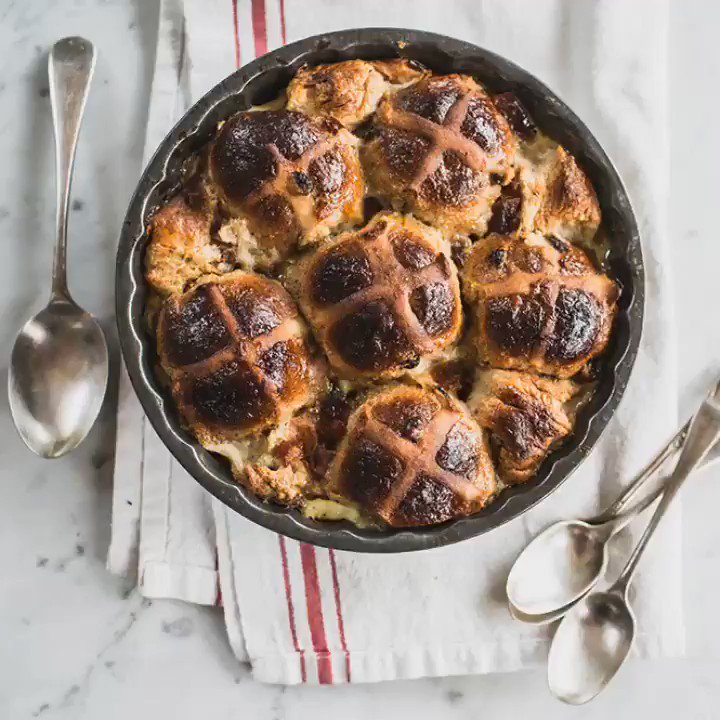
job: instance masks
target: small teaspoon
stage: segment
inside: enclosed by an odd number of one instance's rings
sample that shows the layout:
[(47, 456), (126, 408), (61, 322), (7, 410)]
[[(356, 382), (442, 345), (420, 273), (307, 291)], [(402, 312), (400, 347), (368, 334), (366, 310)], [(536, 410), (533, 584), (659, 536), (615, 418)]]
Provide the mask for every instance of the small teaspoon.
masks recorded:
[(32, 451), (45, 458), (56, 458), (75, 448), (85, 437), (95, 422), (106, 391), (108, 376), (108, 352), (105, 338), (97, 321), (74, 302), (67, 287), (66, 268), (67, 219), (73, 166), (79, 129), (95, 64), (95, 53), (92, 43), (82, 38), (73, 37), (60, 40), (51, 49), (48, 62), (50, 97), (55, 135), (57, 200), (57, 235), (54, 260), (51, 297), (47, 306), (25, 324), (18, 334), (12, 351), (8, 380), (9, 403), (14, 422), (23, 440)]
[(551, 644), (548, 662), (548, 684), (554, 696), (568, 704), (583, 704), (592, 699), (606, 687), (625, 661), (634, 642), (636, 622), (628, 597), (628, 590), (642, 555), (655, 531), (681, 487), (720, 438), (720, 382), (693, 418), (679, 458), (658, 505), (644, 532), (617, 581), (605, 591), (590, 593), (570, 610), (560, 624)]

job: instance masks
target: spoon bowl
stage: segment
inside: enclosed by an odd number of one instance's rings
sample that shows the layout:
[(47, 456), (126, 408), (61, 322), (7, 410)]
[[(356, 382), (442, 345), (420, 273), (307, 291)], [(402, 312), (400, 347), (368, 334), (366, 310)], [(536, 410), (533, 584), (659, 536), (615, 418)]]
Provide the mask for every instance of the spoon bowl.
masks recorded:
[(586, 703), (598, 695), (612, 679), (624, 662), (633, 644), (636, 624), (632, 609), (621, 592), (595, 592), (584, 598), (573, 607), (561, 623), (553, 640), (548, 659), (548, 684), (554, 696), (567, 703), (577, 705)]
[(12, 352), (8, 381), (9, 403), (18, 431), (26, 445), (37, 454), (46, 458), (56, 458), (73, 449), (83, 440), (91, 428), (100, 410), (108, 379), (108, 351), (102, 330), (93, 317), (68, 299), (52, 299), (49, 305), (28, 321), (19, 332)]
[(506, 585), (507, 596), (512, 610), (520, 617), (541, 617), (541, 622), (550, 622), (560, 608), (565, 608), (589, 591), (605, 570), (607, 563), (607, 534), (602, 528), (580, 520), (557, 522), (539, 535), (525, 548), (512, 567)]

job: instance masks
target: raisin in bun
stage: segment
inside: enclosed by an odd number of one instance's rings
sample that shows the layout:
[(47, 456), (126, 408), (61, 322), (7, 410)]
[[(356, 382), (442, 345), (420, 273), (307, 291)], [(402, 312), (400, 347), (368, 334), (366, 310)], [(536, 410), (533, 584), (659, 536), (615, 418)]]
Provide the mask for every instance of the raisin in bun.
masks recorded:
[(525, 241), (501, 236), (490, 236), (474, 246), (463, 269), (463, 290), (476, 318), (476, 344), (480, 359), (494, 367), (523, 370), (565, 378), (576, 374), (606, 348), (616, 311), (618, 289), (614, 282), (596, 269), (584, 251), (561, 240), (547, 240), (536, 235)]
[(402, 87), (423, 77), (427, 72), (410, 61), (400, 59), (385, 61), (351, 60), (332, 64), (301, 68), (288, 86), (287, 109), (302, 112), (310, 116), (330, 116), (349, 129), (353, 129), (368, 119), (375, 111), (383, 95), (390, 90)]
[(468, 75), (430, 76), (383, 99), (375, 116), (376, 137), (367, 144), (363, 155), (369, 180), (375, 192), (391, 200), (395, 206), (407, 208), (420, 218), (439, 227), (449, 235), (461, 233), (485, 233), (493, 202), (500, 192), (498, 185), (491, 183), (491, 175), (502, 182), (508, 181), (513, 172), (511, 164), (517, 141), (507, 122), (483, 88)]
[(470, 411), (481, 427), (490, 433), (490, 439), (494, 452), (498, 474), (508, 484), (523, 483), (533, 476), (549, 452), (571, 432), (574, 422), (574, 409), (567, 404), (581, 389), (574, 381), (548, 378), (521, 372), (492, 369), (485, 369), (478, 373), (468, 404)]
[(411, 385), (399, 385), (378, 391), (351, 415), (348, 432), (330, 468), (329, 487), (331, 493), (356, 503), (365, 511), (396, 527), (405, 527), (435, 524), (476, 512), (484, 506), (495, 490), (495, 479), (482, 430), (462, 407), (442, 394)]
[(168, 297), (161, 312), (157, 329), (158, 348), (162, 367), (170, 380), (175, 401), (187, 425), (203, 444), (237, 440), (284, 422), (299, 408), (309, 402), (314, 393), (315, 373), (305, 336), (305, 329), (292, 299), (280, 284), (259, 275), (237, 271), (218, 277), (209, 276), (187, 293)]
[(334, 369), (348, 379), (393, 377), (417, 366), (422, 358), (431, 356), (454, 342), (459, 335), (462, 323), (462, 309), (456, 268), (449, 256), (449, 248), (438, 232), (413, 219), (396, 214), (379, 214), (361, 231), (347, 233), (318, 249), (300, 263), (293, 276), (296, 293), (303, 311)]
[(247, 243), (250, 236), (258, 246), (252, 252), (256, 267), (268, 267), (285, 258), (298, 244), (311, 243), (328, 235), (332, 230), (361, 221), (364, 186), (355, 137), (331, 119), (313, 119), (296, 111), (268, 111), (241, 112), (228, 119), (221, 127), (211, 149), (209, 165), (212, 179), (217, 186), (227, 212), (241, 221), (235, 225), (239, 242)]

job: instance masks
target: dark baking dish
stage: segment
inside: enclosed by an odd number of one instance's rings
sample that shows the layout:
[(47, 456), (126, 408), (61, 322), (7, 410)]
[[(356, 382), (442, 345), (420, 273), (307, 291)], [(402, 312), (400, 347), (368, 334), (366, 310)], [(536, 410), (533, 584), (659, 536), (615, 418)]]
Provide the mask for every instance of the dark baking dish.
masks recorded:
[[(577, 468), (598, 440), (619, 403), (629, 379), (641, 337), (644, 300), (644, 269), (638, 228), (625, 189), (609, 158), (580, 119), (540, 81), (508, 60), (466, 42), (431, 33), (409, 30), (369, 28), (315, 36), (286, 46), (257, 59), (225, 79), (198, 101), (168, 134), (146, 168), (131, 201), (120, 237), (116, 273), (116, 307), (121, 347), (129, 375), (150, 422), (175, 457), (201, 485), (235, 511), (266, 528), (303, 541), (344, 550), (368, 552), (401, 552), (442, 546), (485, 533), (522, 514), (553, 491)], [(548, 457), (533, 480), (505, 491), (479, 514), (432, 527), (406, 530), (361, 530), (347, 522), (320, 522), (307, 519), (299, 512), (262, 502), (234, 481), (228, 463), (207, 451), (181, 427), (171, 396), (159, 384), (152, 369), (156, 359), (153, 341), (144, 328), (143, 314), (146, 296), (144, 265), (148, 221), (157, 207), (178, 189), (186, 159), (210, 139), (218, 122), (238, 110), (269, 101), (285, 87), (299, 67), (356, 58), (375, 59), (394, 57), (411, 58), (439, 73), (459, 72), (474, 75), (493, 92), (516, 92), (543, 132), (569, 149), (580, 161), (596, 188), (603, 214), (603, 226), (610, 242), (606, 271), (622, 286), (618, 314), (611, 342), (599, 365), (598, 384), (592, 397), (579, 414), (573, 436)]]

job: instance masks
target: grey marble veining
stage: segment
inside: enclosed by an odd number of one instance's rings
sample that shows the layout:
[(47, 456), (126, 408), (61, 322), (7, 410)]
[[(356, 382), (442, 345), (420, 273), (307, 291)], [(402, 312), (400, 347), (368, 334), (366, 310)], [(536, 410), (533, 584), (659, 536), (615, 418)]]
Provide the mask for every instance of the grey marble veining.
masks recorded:
[[(4, 390), (0, 402), (0, 718), (124, 718), (258, 718), (264, 720), (308, 720), (315, 717), (444, 719), (526, 717), (545, 720), (577, 717), (578, 711), (558, 705), (546, 691), (543, 670), (507, 675), (439, 679), (338, 688), (278, 688), (255, 684), (229, 651), (219, 610), (141, 599), (128, 584), (108, 575), (103, 567), (109, 532), (114, 425), (112, 392), (108, 398), (100, 423), (77, 453), (51, 463), (31, 456), (11, 427)], [(5, 386), (10, 343), (19, 324), (46, 300), (49, 286), (54, 210), (51, 131), (46, 73), (46, 50), (55, 39), (72, 33), (88, 36), (98, 47), (98, 65), (79, 146), (70, 223), (70, 285), (79, 302), (99, 317), (112, 342), (114, 387), (118, 360), (114, 327), (112, 282), (117, 232), (139, 171), (157, 17), (156, 0), (0, 0), (0, 309), (0, 382)], [(676, 319), (680, 349), (681, 410), (688, 411), (720, 366), (720, 330), (716, 318), (716, 269), (720, 263), (714, 188), (720, 143), (716, 120), (720, 112), (720, 59), (715, 48), (720, 7), (711, 0), (672, 0), (670, 90), (673, 150), (670, 212), (676, 283)], [(713, 509), (720, 505), (720, 474), (715, 471), (687, 489), (684, 507), (685, 600), (688, 618), (689, 657), (684, 660), (629, 665), (610, 690), (582, 712), (584, 718), (717, 718), (720, 704), (720, 621), (716, 617), (720, 531)]]

